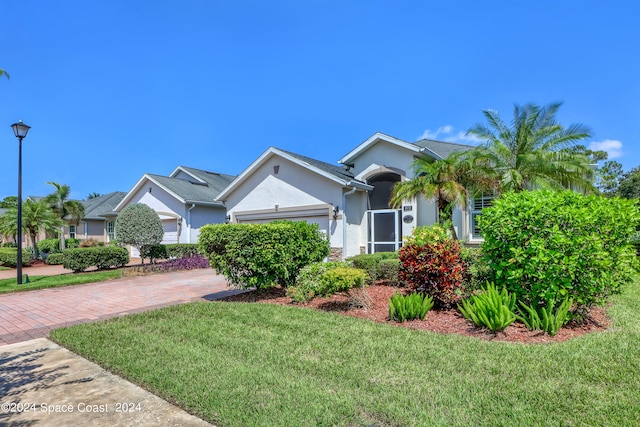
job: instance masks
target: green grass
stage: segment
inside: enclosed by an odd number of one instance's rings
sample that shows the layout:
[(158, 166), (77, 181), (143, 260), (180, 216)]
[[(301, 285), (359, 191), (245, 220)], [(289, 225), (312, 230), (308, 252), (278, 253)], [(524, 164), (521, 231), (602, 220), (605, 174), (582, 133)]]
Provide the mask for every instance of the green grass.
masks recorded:
[(29, 276), (29, 283), (25, 283), (25, 277), (22, 284), (18, 286), (16, 278), (6, 279), (0, 279), (0, 294), (5, 293), (57, 287), (97, 282), (121, 278), (122, 274), (122, 270), (109, 270), (105, 271), (73, 274), (66, 274), (51, 276)]
[(563, 343), (529, 345), (488, 341), (457, 335), (441, 335), (301, 308), (275, 305), (213, 302), (191, 303), (105, 321), (56, 330), (51, 335), (55, 341), (204, 419), (219, 426), (308, 426), (315, 425), (448, 426), (640, 426), (640, 278), (614, 299), (609, 311), (614, 325), (606, 332), (589, 334)]

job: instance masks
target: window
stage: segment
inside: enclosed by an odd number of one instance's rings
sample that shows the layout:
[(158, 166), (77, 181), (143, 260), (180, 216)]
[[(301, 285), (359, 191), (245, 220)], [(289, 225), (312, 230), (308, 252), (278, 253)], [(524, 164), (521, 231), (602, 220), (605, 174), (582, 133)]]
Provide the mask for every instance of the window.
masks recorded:
[(495, 194), (481, 193), (471, 200), (471, 210), (470, 214), (471, 220), (471, 238), (474, 239), (482, 238), (482, 234), (480, 229), (477, 223), (477, 218), (480, 216), (483, 209), (490, 206), (493, 200), (496, 196)]
[(110, 241), (115, 240), (114, 223), (114, 221), (108, 221), (107, 224), (107, 233), (108, 241)]
[(69, 225), (69, 237), (73, 239), (77, 238), (76, 237), (76, 225)]

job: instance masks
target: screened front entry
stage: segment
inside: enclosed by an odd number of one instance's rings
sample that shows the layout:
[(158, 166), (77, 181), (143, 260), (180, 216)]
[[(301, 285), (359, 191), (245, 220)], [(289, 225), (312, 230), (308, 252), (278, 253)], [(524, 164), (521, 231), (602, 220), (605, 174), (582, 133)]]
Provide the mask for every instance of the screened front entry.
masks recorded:
[(401, 246), (402, 238), (401, 210), (391, 209), (389, 205), (392, 190), (395, 183), (401, 180), (400, 175), (389, 172), (376, 175), (368, 180), (367, 183), (375, 187), (369, 192), (367, 217), (368, 223), (367, 253), (386, 252), (392, 252), (397, 250)]

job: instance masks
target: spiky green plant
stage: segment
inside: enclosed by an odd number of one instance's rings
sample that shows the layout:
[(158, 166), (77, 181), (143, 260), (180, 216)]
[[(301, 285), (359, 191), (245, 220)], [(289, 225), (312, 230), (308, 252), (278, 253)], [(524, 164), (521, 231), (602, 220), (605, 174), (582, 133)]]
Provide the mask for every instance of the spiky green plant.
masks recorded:
[(424, 320), (428, 311), (433, 307), (433, 300), (430, 296), (419, 293), (415, 293), (408, 295), (402, 295), (397, 292), (390, 298), (389, 305), (389, 318), (401, 322), (417, 319)]
[(485, 327), (495, 332), (504, 330), (508, 326), (512, 324), (516, 319), (514, 312), (516, 299), (514, 294), (509, 294), (504, 287), (500, 292), (493, 284), (487, 283), (480, 293), (462, 301), (462, 305), (458, 305), (458, 308), (465, 318), (473, 322), (476, 326)]
[(556, 335), (561, 327), (570, 320), (569, 311), (573, 304), (573, 300), (566, 297), (556, 309), (555, 303), (551, 303), (545, 307), (533, 307), (520, 302), (521, 307), (517, 307), (519, 314), (515, 316), (528, 328), (532, 330), (541, 330), (552, 336)]

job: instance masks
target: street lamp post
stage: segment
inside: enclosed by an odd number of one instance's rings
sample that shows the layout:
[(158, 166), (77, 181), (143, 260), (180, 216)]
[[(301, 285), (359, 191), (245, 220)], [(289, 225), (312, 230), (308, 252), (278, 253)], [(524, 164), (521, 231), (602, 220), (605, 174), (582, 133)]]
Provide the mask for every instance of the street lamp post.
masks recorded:
[(22, 284), (22, 204), (22, 141), (26, 136), (31, 126), (24, 124), (21, 119), (20, 121), (11, 125), (14, 131), (14, 135), (18, 138), (19, 142), (18, 171), (18, 193), (17, 197), (18, 207), (17, 230), (18, 237), (17, 246), (17, 283), (18, 285)]

